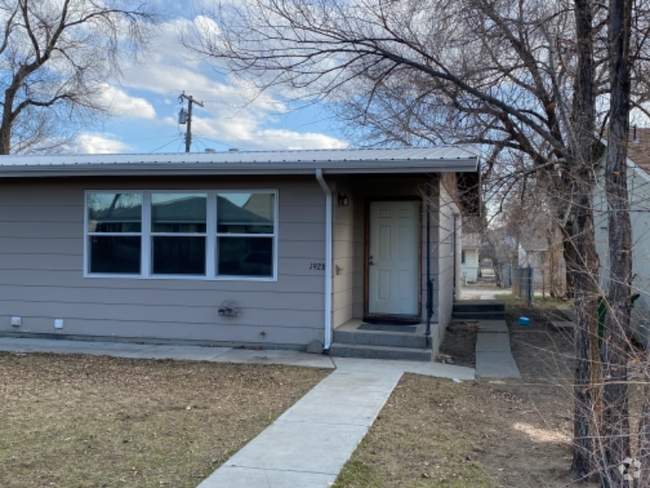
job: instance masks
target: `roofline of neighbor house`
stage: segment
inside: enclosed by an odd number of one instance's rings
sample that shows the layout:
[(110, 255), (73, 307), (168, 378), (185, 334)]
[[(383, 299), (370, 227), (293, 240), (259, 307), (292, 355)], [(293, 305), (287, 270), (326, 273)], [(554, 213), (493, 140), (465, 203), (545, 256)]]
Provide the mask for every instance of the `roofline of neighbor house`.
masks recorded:
[(136, 176), (167, 175), (302, 175), (312, 174), (319, 169), (326, 175), (347, 174), (421, 174), (435, 172), (474, 172), (478, 170), (479, 150), (476, 146), (441, 146), (430, 148), (360, 149), (237, 152), (124, 155), (67, 155), (45, 156), (0, 156), (0, 178), (19, 177)]
[[(642, 166), (631, 158), (628, 151), (626, 159), (626, 166), (629, 168), (634, 170), (636, 174), (645, 179), (646, 181), (650, 182), (650, 169), (647, 170)], [(598, 166), (604, 169), (604, 162), (607, 154), (606, 152), (600, 159)], [(608, 147), (608, 141), (606, 137), (600, 137), (600, 142), (606, 147)]]

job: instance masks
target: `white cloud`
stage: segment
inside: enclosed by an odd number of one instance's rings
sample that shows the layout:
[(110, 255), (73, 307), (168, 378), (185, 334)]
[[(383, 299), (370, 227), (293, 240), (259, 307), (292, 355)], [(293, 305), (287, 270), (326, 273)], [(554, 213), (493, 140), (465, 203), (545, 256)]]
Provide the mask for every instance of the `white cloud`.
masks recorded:
[(209, 38), (217, 37), (221, 34), (221, 30), (217, 23), (212, 19), (204, 15), (199, 15), (194, 19), (193, 23), (195, 27), (202, 36), (206, 36)]
[(347, 142), (319, 133), (303, 133), (282, 129), (270, 129), (260, 128), (254, 120), (241, 117), (233, 120), (222, 120), (195, 118), (193, 122), (193, 135), (195, 140), (199, 140), (203, 137), (208, 139), (221, 141), (227, 144), (246, 150), (272, 150), (295, 149), (313, 149), (344, 148), (348, 146)]
[(106, 134), (102, 135), (89, 133), (81, 133), (76, 138), (71, 149), (76, 153), (93, 154), (111, 154), (129, 151), (130, 147), (126, 144), (115, 138), (106, 137)]
[(344, 148), (348, 147), (348, 143), (344, 141), (319, 133), (301, 133), (285, 130), (274, 130), (263, 130), (259, 135), (260, 139), (259, 141), (262, 145), (261, 148), (272, 149), (329, 149)]
[[(121, 131), (120, 117), (139, 117), (152, 121), (141, 125), (141, 130), (120, 136), (132, 142), (159, 139), (161, 129), (167, 130), (170, 138), (177, 137), (186, 128), (177, 124), (177, 115), (180, 105), (177, 98), (183, 91), (204, 104), (204, 108), (194, 105), (193, 135), (197, 140), (203, 137), (242, 149), (332, 148), (347, 146), (345, 142), (324, 134), (315, 132), (303, 133), (287, 129), (282, 126), (295, 117), (278, 93), (260, 93), (253, 83), (217, 72), (203, 59), (197, 58), (182, 45), (178, 38), (179, 32), (197, 22), (207, 23), (207, 19), (197, 17), (194, 21), (178, 18), (164, 24), (157, 39), (153, 43), (154, 51), (147, 57), (146, 64), (136, 64), (123, 68), (122, 90), (112, 87), (107, 88), (106, 98), (110, 97), (114, 112), (121, 115), (116, 118), (115, 132)], [(141, 98), (130, 96), (129, 90), (136, 90)], [(144, 146), (138, 146), (138, 150), (152, 150), (143, 141)], [(205, 145), (214, 146), (214, 142), (208, 141)], [(300, 120), (309, 126), (310, 120)]]
[(123, 91), (113, 86), (106, 84), (103, 87), (101, 100), (104, 105), (108, 107), (112, 114), (119, 116), (123, 116), (133, 118), (155, 119), (156, 115), (155, 109), (146, 99), (137, 97), (132, 97)]

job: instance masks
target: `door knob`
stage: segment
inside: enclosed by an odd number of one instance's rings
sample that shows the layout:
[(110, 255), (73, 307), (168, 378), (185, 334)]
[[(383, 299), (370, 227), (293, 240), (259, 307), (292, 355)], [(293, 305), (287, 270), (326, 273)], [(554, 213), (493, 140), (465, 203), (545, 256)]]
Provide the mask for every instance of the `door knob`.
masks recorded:
[(373, 265), (374, 264), (373, 257), (371, 254), (369, 257), (369, 265)]

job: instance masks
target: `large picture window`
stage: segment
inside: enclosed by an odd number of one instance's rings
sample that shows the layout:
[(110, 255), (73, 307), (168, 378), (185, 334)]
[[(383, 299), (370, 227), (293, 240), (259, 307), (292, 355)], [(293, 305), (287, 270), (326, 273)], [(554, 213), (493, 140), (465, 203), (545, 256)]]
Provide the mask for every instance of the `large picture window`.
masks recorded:
[(277, 191), (236, 192), (226, 191), (146, 191), (138, 192), (98, 191), (86, 193), (86, 275), (91, 276), (136, 276), (157, 278), (168, 277), (202, 277), (212, 279), (255, 279), (272, 280), (276, 278), (277, 234)]

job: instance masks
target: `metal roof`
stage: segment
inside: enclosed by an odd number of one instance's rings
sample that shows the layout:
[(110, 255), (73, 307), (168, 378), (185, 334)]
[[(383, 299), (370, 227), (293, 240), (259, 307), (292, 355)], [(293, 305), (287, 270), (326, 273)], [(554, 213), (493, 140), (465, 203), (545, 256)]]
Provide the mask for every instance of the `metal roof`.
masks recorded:
[(40, 177), (109, 175), (113, 176), (140, 175), (275, 174), (312, 174), (319, 168), (325, 174), (394, 173), (469, 172), (477, 171), (480, 151), (479, 146), (470, 145), (420, 148), (411, 147), (379, 149), (343, 149), (264, 151), (240, 151), (166, 154), (58, 155), (31, 156), (13, 155), (0, 156), (0, 177)]

